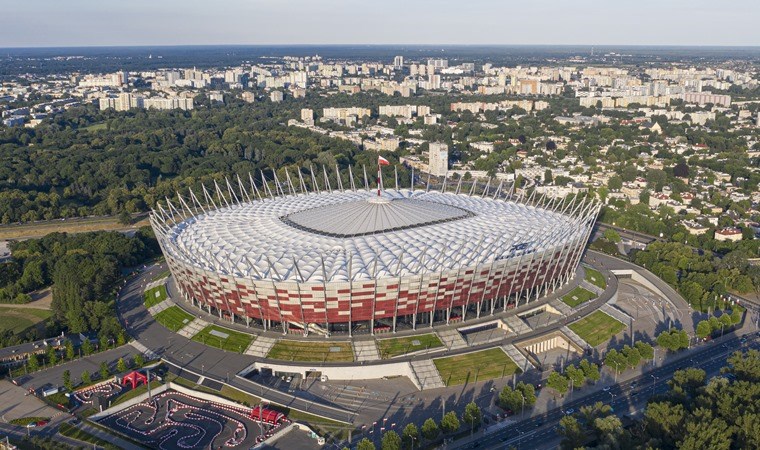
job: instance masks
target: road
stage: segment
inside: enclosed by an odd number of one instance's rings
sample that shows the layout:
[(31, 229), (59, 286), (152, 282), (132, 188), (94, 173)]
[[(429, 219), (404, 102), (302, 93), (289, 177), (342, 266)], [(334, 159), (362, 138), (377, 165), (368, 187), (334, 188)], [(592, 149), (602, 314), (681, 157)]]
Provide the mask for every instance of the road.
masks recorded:
[[(687, 357), (649, 370), (641, 375), (621, 383), (611, 385), (608, 390), (598, 390), (540, 415), (533, 416), (489, 434), (480, 433), (476, 436), (477, 448), (490, 449), (502, 449), (511, 445), (519, 447), (536, 449), (555, 448), (561, 439), (556, 430), (560, 419), (570, 410), (578, 411), (581, 406), (590, 405), (600, 401), (613, 407), (616, 415), (632, 415), (642, 410), (651, 395), (668, 391), (667, 382), (676, 370), (686, 367), (702, 368), (710, 375), (714, 375), (725, 365), (726, 359), (729, 355), (743, 346), (738, 336), (727, 336), (722, 341), (717, 340), (693, 350)], [(454, 449), (473, 448), (474, 441), (467, 440), (448, 447)], [(755, 333), (747, 340), (747, 345), (753, 348), (758, 348), (759, 337)], [(579, 395), (576, 393), (567, 395)]]

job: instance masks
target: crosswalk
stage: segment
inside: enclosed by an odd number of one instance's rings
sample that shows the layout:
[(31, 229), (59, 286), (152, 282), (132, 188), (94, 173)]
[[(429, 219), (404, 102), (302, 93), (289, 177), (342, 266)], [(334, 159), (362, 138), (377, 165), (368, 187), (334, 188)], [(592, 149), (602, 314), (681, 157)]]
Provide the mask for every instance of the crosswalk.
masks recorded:
[(437, 335), (446, 348), (450, 350), (454, 350), (467, 347), (468, 345), (466, 341), (459, 332), (455, 329), (447, 329), (443, 330), (440, 330), (436, 332)]
[(251, 356), (263, 358), (267, 355), (276, 342), (277, 340), (273, 338), (261, 335), (257, 337), (248, 347), (244, 353), (245, 354)]
[(372, 338), (371, 340), (357, 340), (353, 342), (353, 349), (356, 362), (379, 360), (380, 356), (375, 342)]
[(417, 383), (416, 383), (421, 390), (440, 388), (446, 387), (433, 361), (429, 359), (424, 360), (414, 361), (410, 363), (414, 375), (417, 379)]
[(191, 322), (186, 325), (177, 332), (181, 336), (191, 339), (193, 337), (209, 325), (209, 323), (202, 319), (196, 318)]

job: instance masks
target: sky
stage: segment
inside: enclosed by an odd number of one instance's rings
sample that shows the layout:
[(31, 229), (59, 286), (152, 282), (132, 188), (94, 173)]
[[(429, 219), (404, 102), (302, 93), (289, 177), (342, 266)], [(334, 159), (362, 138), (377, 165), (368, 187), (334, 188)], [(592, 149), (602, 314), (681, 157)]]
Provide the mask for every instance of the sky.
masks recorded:
[(169, 45), (408, 44), (473, 45), (681, 45), (760, 46), (760, 0), (383, 0), (6, 0), (0, 3), (0, 47), (31, 47)]

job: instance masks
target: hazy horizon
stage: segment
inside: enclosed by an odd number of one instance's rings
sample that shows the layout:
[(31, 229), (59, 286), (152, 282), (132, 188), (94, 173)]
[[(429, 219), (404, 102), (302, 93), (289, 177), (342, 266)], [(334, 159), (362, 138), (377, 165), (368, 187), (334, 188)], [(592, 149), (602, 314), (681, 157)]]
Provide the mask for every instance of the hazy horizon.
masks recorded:
[(195, 0), (133, 1), (128, 4), (90, 0), (41, 0), (33, 2), (16, 2), (6, 5), (0, 20), (0, 48), (58, 48), (98, 46), (111, 47), (220, 45), (228, 46), (359, 45), (465, 45), (478, 46), (525, 45), (754, 47), (760, 43), (760, 27), (755, 26), (760, 14), (760, 2), (745, 0), (722, 3), (705, 0), (647, 0), (610, 2), (546, 0), (523, 2), (474, 0), (466, 4), (452, 0), (388, 0), (380, 4), (352, 2), (345, 0), (293, 0), (286, 2), (267, 0), (229, 0), (215, 4)]

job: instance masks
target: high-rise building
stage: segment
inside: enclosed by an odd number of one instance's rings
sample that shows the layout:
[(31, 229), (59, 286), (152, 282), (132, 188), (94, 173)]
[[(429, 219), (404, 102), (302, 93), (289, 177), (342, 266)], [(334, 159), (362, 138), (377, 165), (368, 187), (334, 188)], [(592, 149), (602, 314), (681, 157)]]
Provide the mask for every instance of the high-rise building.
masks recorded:
[(395, 70), (396, 68), (397, 70), (402, 68), (404, 63), (404, 57), (399, 55), (400, 56), (395, 56), (393, 64)]
[(283, 101), (284, 97), (283, 92), (278, 90), (276, 90), (271, 92), (270, 96), (270, 100), (273, 102), (279, 102)]
[(448, 68), (448, 60), (446, 59), (430, 59), (427, 61), (427, 65), (435, 67), (437, 69), (443, 69)]
[(429, 144), (429, 174), (436, 176), (446, 176), (448, 169), (448, 146), (444, 143), (437, 142)]
[(305, 109), (301, 109), (301, 120), (305, 123), (309, 125), (313, 125), (314, 123), (314, 111), (311, 109), (303, 108)]

